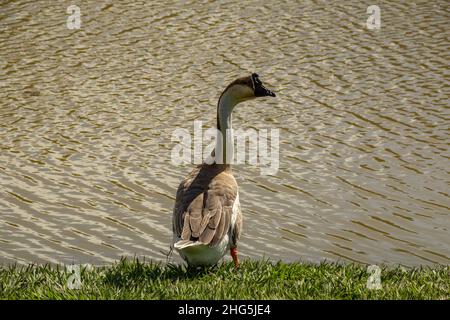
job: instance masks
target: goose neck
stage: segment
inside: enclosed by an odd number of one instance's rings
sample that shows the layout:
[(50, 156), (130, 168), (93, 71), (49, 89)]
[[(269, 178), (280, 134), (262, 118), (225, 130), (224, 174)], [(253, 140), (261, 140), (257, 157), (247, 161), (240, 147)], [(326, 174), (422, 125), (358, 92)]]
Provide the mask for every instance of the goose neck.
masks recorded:
[(232, 112), (234, 108), (239, 101), (231, 94), (225, 91), (219, 99), (218, 107), (217, 122), (218, 135), (216, 141), (216, 146), (215, 150), (216, 156), (216, 163), (230, 164), (233, 159), (233, 144), (232, 121)]

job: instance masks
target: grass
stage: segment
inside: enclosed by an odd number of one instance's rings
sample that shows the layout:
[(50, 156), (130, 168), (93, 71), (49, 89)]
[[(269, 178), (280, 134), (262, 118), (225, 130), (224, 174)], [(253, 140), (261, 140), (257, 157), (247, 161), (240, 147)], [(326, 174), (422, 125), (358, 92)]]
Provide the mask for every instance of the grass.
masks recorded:
[(189, 269), (180, 265), (148, 263), (137, 260), (122, 260), (110, 266), (98, 267), (80, 267), (81, 289), (68, 289), (67, 281), (71, 274), (64, 266), (37, 265), (21, 266), (16, 265), (0, 267), (0, 299), (450, 299), (450, 270), (448, 266), (424, 267), (407, 270), (401, 267), (381, 267), (381, 278), (382, 290), (369, 290), (366, 285), (369, 276), (366, 266), (354, 264), (321, 263), (317, 264), (290, 263), (246, 260), (237, 271), (230, 262), (215, 267), (198, 270)]

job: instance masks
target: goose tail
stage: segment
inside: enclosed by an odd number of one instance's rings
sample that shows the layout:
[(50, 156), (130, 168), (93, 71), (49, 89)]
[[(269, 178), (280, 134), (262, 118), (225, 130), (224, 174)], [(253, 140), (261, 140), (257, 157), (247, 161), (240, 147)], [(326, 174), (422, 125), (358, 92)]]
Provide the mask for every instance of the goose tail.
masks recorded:
[(174, 244), (174, 248), (178, 250), (182, 250), (187, 248), (192, 247), (203, 245), (204, 245), (203, 243), (198, 241), (184, 240), (180, 240)]

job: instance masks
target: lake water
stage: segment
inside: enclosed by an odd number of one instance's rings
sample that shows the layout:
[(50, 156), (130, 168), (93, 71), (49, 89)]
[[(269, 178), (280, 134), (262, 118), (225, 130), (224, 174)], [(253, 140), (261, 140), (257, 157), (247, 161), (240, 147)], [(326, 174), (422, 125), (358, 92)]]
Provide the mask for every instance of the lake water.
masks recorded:
[[(177, 127), (193, 132), (193, 120), (202, 120), (205, 128), (214, 127), (217, 100), (224, 87), (234, 79), (257, 71), (265, 83), (277, 93), (277, 99), (259, 99), (237, 106), (232, 123), (235, 128), (280, 129), (280, 168), (274, 175), (260, 175), (260, 168), (247, 164), (234, 166), (244, 217), (244, 229), (239, 251), (243, 258), (265, 258), (288, 261), (339, 261), (412, 266), (450, 263), (449, 137), (450, 7), (449, 1), (375, 1), (381, 11), (381, 29), (367, 29), (367, 4), (360, 1), (288, 1), (220, 2), (76, 1), (80, 7), (81, 29), (67, 29), (68, 8), (72, 1), (17, 1), (1, 1), (0, 13), (0, 263), (81, 263), (106, 264), (125, 256), (137, 256), (164, 262), (172, 238), (171, 217), (177, 185), (193, 166), (171, 164), (172, 134)], [(180, 262), (177, 253), (170, 261)]]

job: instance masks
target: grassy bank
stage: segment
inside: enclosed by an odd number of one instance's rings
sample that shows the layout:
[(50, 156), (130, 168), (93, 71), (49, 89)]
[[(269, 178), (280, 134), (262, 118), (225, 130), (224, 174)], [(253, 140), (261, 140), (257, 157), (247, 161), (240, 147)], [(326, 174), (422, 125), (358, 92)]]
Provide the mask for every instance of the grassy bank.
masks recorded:
[(369, 290), (366, 285), (369, 276), (366, 266), (352, 264), (342, 265), (326, 263), (318, 264), (298, 264), (272, 263), (265, 261), (244, 261), (237, 271), (230, 263), (203, 270), (189, 270), (181, 266), (149, 263), (145, 263), (135, 260), (123, 260), (111, 266), (101, 267), (81, 267), (80, 276), (82, 286), (78, 289), (69, 289), (66, 283), (71, 274), (64, 267), (46, 266), (18, 266), (0, 267), (0, 299), (450, 299), (450, 268), (445, 266), (407, 270), (400, 268), (381, 267), (381, 290)]

